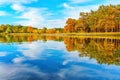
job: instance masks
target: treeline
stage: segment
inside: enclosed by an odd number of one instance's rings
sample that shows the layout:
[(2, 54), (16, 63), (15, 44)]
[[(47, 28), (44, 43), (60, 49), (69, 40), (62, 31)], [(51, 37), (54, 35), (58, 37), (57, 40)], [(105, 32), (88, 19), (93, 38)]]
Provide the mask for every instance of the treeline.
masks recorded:
[(0, 33), (62, 33), (64, 29), (62, 28), (55, 28), (47, 29), (46, 27), (40, 28), (42, 29), (35, 28), (31, 26), (27, 26), (17, 25), (13, 25), (5, 24), (7, 25), (1, 24), (0, 27)]
[(89, 12), (81, 12), (80, 14), (80, 18), (76, 20), (77, 19), (68, 18), (68, 20), (66, 22), (66, 27), (65, 25), (64, 30), (66, 33), (70, 33), (74, 32), (72, 33), (82, 32), (80, 33), (85, 32), (120, 32), (120, 5), (111, 5), (105, 6), (103, 5), (99, 7), (97, 11), (90, 10), (92, 11), (88, 13)]

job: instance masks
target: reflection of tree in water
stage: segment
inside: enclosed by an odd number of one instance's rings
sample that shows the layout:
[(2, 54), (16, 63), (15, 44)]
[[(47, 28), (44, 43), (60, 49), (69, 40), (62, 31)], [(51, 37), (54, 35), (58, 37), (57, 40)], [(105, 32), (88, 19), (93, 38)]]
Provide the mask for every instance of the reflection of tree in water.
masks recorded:
[(120, 64), (120, 48), (119, 43), (120, 45), (120, 40), (118, 39), (97, 39), (93, 38), (95, 39), (85, 38), (67, 38), (65, 39), (64, 40), (64, 41), (66, 45), (66, 49), (69, 51), (74, 51), (76, 50), (80, 52), (79, 56), (82, 57), (86, 57), (88, 56), (91, 60), (91, 58), (95, 58), (96, 59), (98, 63), (103, 64), (103, 63), (108, 64), (116, 64), (116, 65)]
[(33, 35), (0, 35), (0, 42), (7, 43), (15, 42), (19, 43), (24, 42), (32, 42), (37, 40), (41, 40), (45, 42), (48, 40), (61, 41), (63, 41), (63, 37), (53, 36), (47, 36)]
[(83, 39), (75, 38), (69, 37), (71, 38), (67, 37), (64, 39), (64, 42), (66, 45), (67, 50), (70, 51), (75, 51), (76, 50), (80, 52), (84, 52), (85, 50), (86, 45), (87, 47), (86, 43), (89, 43), (89, 39)]
[(103, 64), (103, 63), (108, 64), (116, 64), (116, 65), (120, 64), (120, 39), (112, 39), (98, 38), (100, 39), (96, 38), (85, 38), (71, 37), (67, 37), (63, 36), (65, 37), (55, 36), (46, 36), (30, 35), (0, 35), (0, 42), (7, 43), (15, 42), (19, 43), (26, 42), (30, 42), (38, 40), (41, 40), (45, 42), (48, 40), (58, 41), (62, 41), (64, 40), (65, 45), (66, 43), (66, 49), (69, 51), (76, 51), (76, 50), (81, 53), (78, 55), (81, 57), (89, 57), (91, 60), (91, 58), (95, 58), (96, 59), (98, 63)]

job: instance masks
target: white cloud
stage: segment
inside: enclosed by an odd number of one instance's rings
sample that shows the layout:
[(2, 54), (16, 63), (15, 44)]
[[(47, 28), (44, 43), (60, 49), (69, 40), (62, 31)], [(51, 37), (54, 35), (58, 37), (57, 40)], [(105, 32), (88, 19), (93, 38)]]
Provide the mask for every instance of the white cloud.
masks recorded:
[[(65, 19), (47, 19), (52, 16), (54, 16), (52, 14), (54, 13), (48, 12), (48, 9), (46, 8), (34, 8), (30, 7), (26, 8), (28, 7), (24, 7), (25, 11), (23, 11), (21, 15), (16, 17), (16, 18), (23, 19), (21, 20), (20, 20), (14, 23), (17, 23), (15, 24), (29, 25), (35, 27), (41, 28), (45, 26), (46, 27), (47, 25), (47, 28), (50, 28), (53, 27), (51, 28), (56, 27), (63, 27), (65, 24)], [(20, 11), (21, 10), (21, 6), (20, 9), (17, 9), (19, 8), (15, 9)]]
[[(32, 2), (37, 2), (38, 0), (11, 0), (11, 2), (13, 2), (13, 3), (24, 3), (24, 4), (27, 4)], [(10, 0), (9, 0), (10, 1)]]
[(104, 4), (110, 5), (108, 4), (112, 4), (115, 5), (120, 4), (120, 0), (104, 0), (107, 2)]
[(66, 3), (63, 3), (63, 7), (68, 9), (72, 9), (74, 8), (70, 6)]
[(25, 11), (19, 16), (16, 18), (22, 19), (24, 19), (17, 22), (15, 23), (25, 25), (30, 25), (35, 27), (39, 27), (41, 23), (43, 23), (45, 21), (45, 17), (43, 15), (46, 11), (48, 9), (43, 8), (37, 9), (39, 8), (29, 8), (27, 9), (26, 7), (26, 11)]
[[(63, 6), (65, 9), (64, 9), (60, 12), (63, 13), (65, 15), (66, 19), (70, 17), (70, 18), (74, 18), (77, 19), (81, 16), (80, 15), (79, 16), (80, 12), (90, 12), (92, 10), (97, 10), (97, 9), (99, 5), (93, 5), (83, 6), (85, 7), (81, 6), (71, 6), (66, 3), (64, 3)], [(69, 8), (64, 6), (64, 4), (68, 6), (69, 6)]]
[(25, 7), (19, 4), (14, 4), (10, 7), (14, 10), (20, 12), (25, 10)]
[(8, 13), (4, 11), (0, 11), (0, 16), (5, 16), (10, 15)]
[(57, 27), (64, 27), (66, 20), (64, 19), (56, 19), (52, 20), (45, 20), (44, 23), (42, 23), (43, 26), (47, 26), (47, 28), (51, 28), (52, 26), (52, 28)]
[(36, 2), (38, 0), (0, 0), (0, 5), (11, 4), (17, 4), (15, 3), (20, 4), (28, 4), (32, 2)]

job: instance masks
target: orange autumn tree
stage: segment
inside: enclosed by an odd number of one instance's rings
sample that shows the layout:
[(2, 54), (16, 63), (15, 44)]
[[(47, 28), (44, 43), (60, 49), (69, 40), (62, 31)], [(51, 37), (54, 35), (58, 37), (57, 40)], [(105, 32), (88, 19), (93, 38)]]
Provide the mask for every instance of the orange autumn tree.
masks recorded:
[(71, 18), (67, 18), (69, 19), (66, 21), (66, 26), (64, 27), (64, 31), (67, 32), (74, 32), (75, 30), (75, 26), (76, 20)]
[(33, 27), (32, 26), (28, 26), (27, 32), (28, 31), (30, 33), (34, 32), (33, 31)]

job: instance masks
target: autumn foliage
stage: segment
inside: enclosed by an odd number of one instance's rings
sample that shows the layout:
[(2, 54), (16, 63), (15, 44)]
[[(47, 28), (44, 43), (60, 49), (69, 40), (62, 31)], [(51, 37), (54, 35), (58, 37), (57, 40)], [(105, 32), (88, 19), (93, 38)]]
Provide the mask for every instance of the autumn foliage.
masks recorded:
[(74, 32), (72, 33), (81, 32), (120, 32), (120, 5), (115, 5), (117, 6), (111, 5), (105, 6), (103, 5), (99, 7), (97, 11), (92, 11), (91, 9), (91, 12), (87, 13), (89, 12), (81, 12), (80, 14), (80, 18), (76, 20), (71, 18), (67, 18), (69, 19), (66, 21), (66, 27), (65, 25), (64, 30), (66, 33), (70, 33)]

